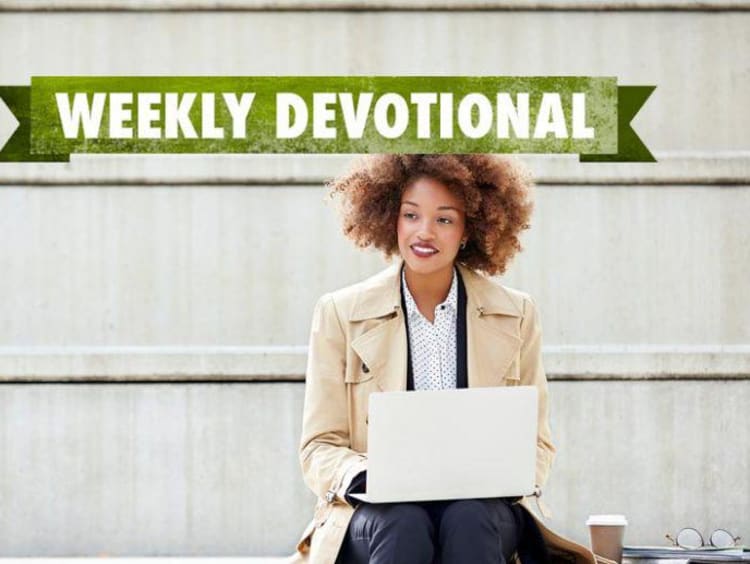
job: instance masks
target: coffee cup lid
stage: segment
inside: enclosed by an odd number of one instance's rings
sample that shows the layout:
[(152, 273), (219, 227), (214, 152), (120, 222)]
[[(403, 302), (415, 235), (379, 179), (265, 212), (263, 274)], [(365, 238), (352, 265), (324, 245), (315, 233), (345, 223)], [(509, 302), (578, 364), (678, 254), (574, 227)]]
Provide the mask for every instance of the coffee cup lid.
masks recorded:
[(625, 526), (628, 524), (625, 516), (618, 514), (600, 514), (598, 515), (590, 515), (587, 520), (586, 525), (588, 526), (592, 525), (611, 526)]

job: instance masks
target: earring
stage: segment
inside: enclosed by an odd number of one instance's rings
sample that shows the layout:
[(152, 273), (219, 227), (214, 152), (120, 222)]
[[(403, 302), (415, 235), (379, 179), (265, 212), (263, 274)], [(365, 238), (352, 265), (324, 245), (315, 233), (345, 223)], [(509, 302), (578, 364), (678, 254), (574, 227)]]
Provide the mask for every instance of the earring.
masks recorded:
[(460, 249), (463, 250), (466, 248), (467, 241), (463, 241), (460, 245)]

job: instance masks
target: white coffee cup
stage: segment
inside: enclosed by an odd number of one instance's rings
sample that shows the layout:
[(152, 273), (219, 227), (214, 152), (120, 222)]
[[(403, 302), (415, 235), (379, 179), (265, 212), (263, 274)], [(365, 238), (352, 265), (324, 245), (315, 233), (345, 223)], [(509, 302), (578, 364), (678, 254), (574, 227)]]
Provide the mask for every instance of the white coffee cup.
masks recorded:
[(624, 534), (624, 530), (628, 523), (624, 515), (614, 514), (602, 514), (598, 515), (590, 515), (586, 523), (590, 530), (591, 548), (594, 553), (619, 563), (622, 561), (622, 554)]

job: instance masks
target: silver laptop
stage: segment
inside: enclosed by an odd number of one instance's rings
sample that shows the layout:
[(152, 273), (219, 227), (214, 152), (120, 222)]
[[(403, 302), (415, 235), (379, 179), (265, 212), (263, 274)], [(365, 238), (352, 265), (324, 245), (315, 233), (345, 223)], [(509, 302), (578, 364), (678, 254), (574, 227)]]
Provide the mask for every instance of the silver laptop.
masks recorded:
[(533, 386), (514, 386), (432, 391), (372, 393), (369, 397), (368, 464), (366, 493), (351, 496), (372, 503), (482, 498), (530, 495), (534, 490), (537, 428), (537, 388)]

